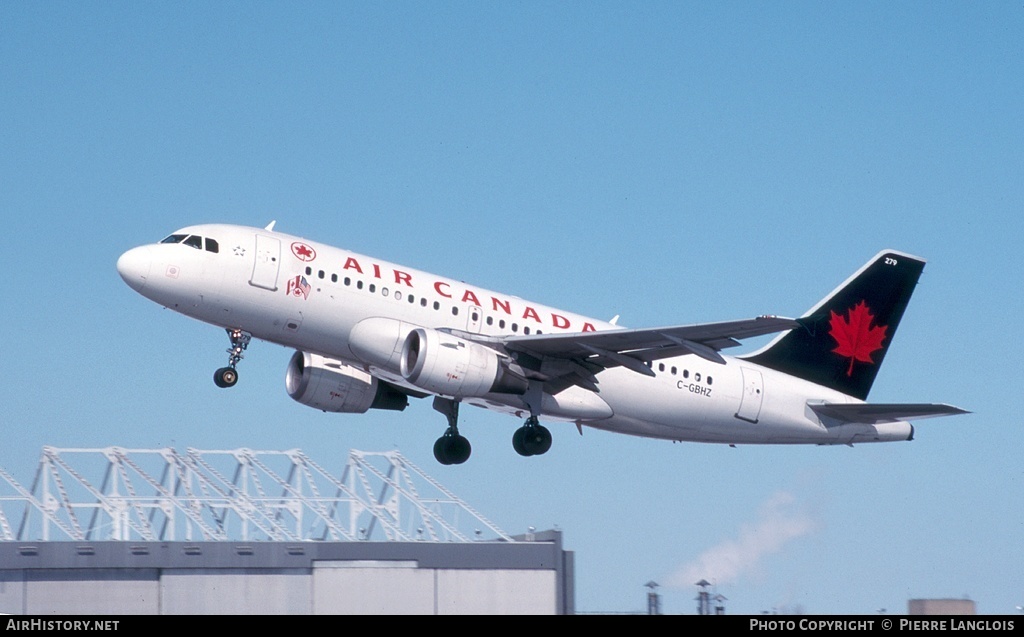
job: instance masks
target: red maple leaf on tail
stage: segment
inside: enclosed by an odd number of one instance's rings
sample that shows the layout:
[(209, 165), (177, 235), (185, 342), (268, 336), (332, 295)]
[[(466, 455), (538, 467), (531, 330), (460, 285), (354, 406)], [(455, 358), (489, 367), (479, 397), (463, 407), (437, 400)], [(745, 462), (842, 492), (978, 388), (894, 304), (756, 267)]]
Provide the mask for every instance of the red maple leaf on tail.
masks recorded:
[(871, 354), (875, 351), (882, 348), (882, 342), (886, 336), (887, 326), (871, 326), (875, 318), (871, 311), (863, 300), (848, 311), (846, 319), (832, 310), (830, 322), (831, 329), (830, 334), (837, 342), (837, 347), (832, 351), (842, 356), (851, 358), (846, 376), (852, 376), (854, 360), (872, 364)]

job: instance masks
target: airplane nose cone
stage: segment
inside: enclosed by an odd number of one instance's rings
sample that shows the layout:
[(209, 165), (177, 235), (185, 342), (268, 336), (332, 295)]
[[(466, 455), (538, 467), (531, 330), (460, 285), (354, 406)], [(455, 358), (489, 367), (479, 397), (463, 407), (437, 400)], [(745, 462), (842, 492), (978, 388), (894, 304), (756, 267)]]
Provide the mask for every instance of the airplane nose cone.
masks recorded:
[(140, 292), (146, 284), (149, 276), (152, 261), (149, 248), (144, 246), (131, 249), (120, 256), (117, 262), (117, 270), (123, 280), (135, 291)]

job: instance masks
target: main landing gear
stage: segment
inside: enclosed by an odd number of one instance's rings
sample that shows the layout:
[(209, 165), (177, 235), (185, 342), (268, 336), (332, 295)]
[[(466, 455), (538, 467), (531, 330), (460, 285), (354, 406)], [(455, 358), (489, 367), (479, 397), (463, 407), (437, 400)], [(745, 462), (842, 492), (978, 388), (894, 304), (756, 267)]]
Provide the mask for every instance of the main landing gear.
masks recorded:
[(539, 423), (537, 415), (540, 411), (543, 397), (543, 386), (538, 380), (531, 380), (524, 399), (531, 413), (524, 425), (516, 430), (512, 438), (513, 447), (519, 455), (524, 456), (542, 455), (550, 449), (552, 442), (552, 436), (549, 430)]
[(449, 425), (447, 430), (435, 443), (433, 449), (435, 457), (439, 463), (444, 465), (461, 464), (467, 460), (471, 454), (471, 446), (467, 438), (459, 434), (457, 424), (459, 402), (439, 397), (434, 397), (433, 408), (446, 416)]
[(251, 335), (236, 328), (228, 328), (227, 330), (231, 343), (231, 347), (226, 350), (229, 355), (229, 362), (228, 366), (216, 370), (214, 377), (214, 381), (217, 386), (223, 388), (233, 387), (237, 383), (238, 375), (236, 368), (237, 363), (244, 357), (243, 353), (251, 340)]
[(512, 440), (513, 447), (519, 455), (524, 456), (542, 455), (550, 449), (552, 442), (552, 436), (549, 430), (540, 424), (536, 416), (532, 416), (527, 419), (526, 423), (515, 431)]
[[(445, 465), (460, 464), (466, 462), (471, 454), (471, 443), (458, 432), (457, 422), (459, 402), (451, 399), (435, 397), (432, 408), (445, 415), (448, 421), (448, 427), (444, 434), (434, 442), (433, 453), (438, 462)], [(552, 442), (552, 436), (549, 430), (540, 424), (536, 416), (530, 416), (524, 425), (517, 429), (513, 436), (513, 447), (520, 456), (542, 455), (550, 449)]]

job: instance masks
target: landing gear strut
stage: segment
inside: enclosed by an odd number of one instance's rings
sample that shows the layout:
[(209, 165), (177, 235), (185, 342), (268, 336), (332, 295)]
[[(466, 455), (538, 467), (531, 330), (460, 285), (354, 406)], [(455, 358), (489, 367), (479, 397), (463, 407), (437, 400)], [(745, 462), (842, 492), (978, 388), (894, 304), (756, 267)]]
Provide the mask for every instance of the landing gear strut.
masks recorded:
[(471, 446), (468, 440), (458, 432), (457, 424), (459, 403), (454, 400), (439, 397), (435, 397), (432, 405), (435, 410), (445, 415), (448, 421), (448, 428), (442, 436), (436, 440), (433, 449), (435, 457), (439, 463), (444, 465), (461, 464), (465, 462), (471, 454)]
[(516, 430), (512, 438), (513, 447), (519, 455), (524, 456), (542, 455), (550, 449), (552, 442), (552, 436), (549, 430), (540, 424), (537, 415), (540, 411), (543, 397), (543, 386), (539, 380), (531, 380), (524, 398), (531, 414), (523, 426)]
[(236, 328), (228, 328), (227, 331), (232, 345), (226, 350), (229, 355), (229, 362), (228, 366), (216, 370), (214, 377), (214, 381), (217, 386), (223, 388), (228, 388), (233, 386), (237, 383), (238, 375), (236, 368), (237, 363), (244, 357), (243, 353), (251, 340), (251, 335)]
[(540, 424), (536, 416), (530, 416), (524, 425), (516, 430), (512, 438), (513, 447), (518, 454), (525, 456), (542, 455), (550, 449), (552, 442), (552, 436), (549, 430)]

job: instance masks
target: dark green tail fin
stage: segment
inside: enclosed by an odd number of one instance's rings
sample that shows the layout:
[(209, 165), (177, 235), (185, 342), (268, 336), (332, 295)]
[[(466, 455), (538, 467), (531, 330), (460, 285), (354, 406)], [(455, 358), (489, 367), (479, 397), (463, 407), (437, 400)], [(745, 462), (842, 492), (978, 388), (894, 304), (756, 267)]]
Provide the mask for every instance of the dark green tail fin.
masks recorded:
[(762, 350), (743, 358), (752, 362), (831, 388), (860, 399), (866, 399), (925, 264), (923, 259), (891, 250), (884, 250), (798, 320), (804, 326), (783, 334)]

